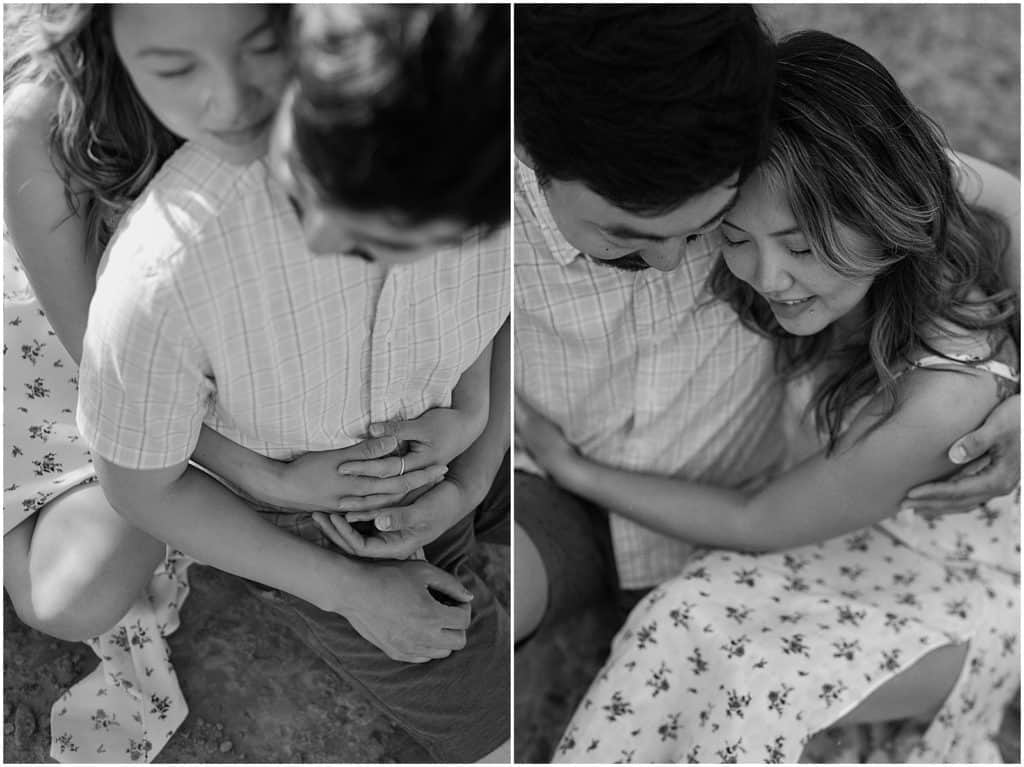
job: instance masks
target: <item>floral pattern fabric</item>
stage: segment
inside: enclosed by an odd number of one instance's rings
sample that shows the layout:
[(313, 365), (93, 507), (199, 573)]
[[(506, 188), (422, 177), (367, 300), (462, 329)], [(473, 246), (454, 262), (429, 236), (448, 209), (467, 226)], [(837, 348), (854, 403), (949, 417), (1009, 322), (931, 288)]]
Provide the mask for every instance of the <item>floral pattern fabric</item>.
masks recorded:
[[(193, 560), (170, 550), (146, 589), (114, 628), (88, 642), (101, 661), (94, 671), (63, 694), (51, 709), (51, 757), (63, 763), (120, 763), (153, 760), (189, 713), (171, 663), (166, 637), (177, 629), (179, 609), (188, 595), (187, 569)], [(96, 481), (88, 450), (80, 440), (74, 421), (77, 402), (77, 367), (56, 336), (36, 298), (11, 244), (4, 239), (4, 534), (65, 492)]]
[(969, 643), (963, 670), (941, 709), (904, 756), (908, 762), (1001, 762), (994, 741), (1004, 710), (1020, 685), (1020, 489), (970, 512), (929, 521), (908, 513), (851, 534), (784, 552), (753, 554), (700, 548), (678, 576), (655, 589), (638, 604), (614, 640), (609, 659), (586, 694), (557, 747), (554, 761), (568, 763), (747, 762), (794, 763), (811, 736), (835, 723), (879, 687), (931, 651), (950, 644)]

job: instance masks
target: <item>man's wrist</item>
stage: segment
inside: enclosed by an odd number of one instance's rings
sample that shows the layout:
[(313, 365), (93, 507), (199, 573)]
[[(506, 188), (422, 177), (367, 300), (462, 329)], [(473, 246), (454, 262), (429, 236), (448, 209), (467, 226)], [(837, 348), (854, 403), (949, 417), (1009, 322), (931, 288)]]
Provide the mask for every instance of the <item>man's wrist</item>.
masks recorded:
[(336, 551), (318, 548), (318, 552), (314, 554), (309, 582), (314, 588), (309, 595), (296, 595), (322, 610), (346, 616), (359, 607), (359, 598), (367, 592), (369, 572), (368, 564), (349, 557)]

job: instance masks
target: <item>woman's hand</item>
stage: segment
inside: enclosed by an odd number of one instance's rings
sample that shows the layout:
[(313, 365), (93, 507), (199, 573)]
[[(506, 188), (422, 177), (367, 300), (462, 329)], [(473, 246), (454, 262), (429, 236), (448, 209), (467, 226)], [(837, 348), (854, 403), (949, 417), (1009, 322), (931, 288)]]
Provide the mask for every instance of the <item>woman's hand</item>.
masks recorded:
[[(353, 556), (364, 558), (406, 559), (422, 547), (435, 540), (473, 510), (458, 483), (443, 481), (418, 497), (410, 504), (402, 507), (352, 512), (345, 514), (313, 514), (314, 521), (328, 537), (343, 551)], [(374, 522), (374, 530), (363, 533), (354, 527), (353, 522)]]
[(415, 419), (371, 424), (369, 430), (372, 437), (399, 441), (399, 454), (394, 456), (368, 459), (354, 457), (338, 468), (341, 473), (374, 477), (400, 476), (403, 468), (406, 474), (432, 466), (445, 466), (468, 449), (482, 433), (486, 423), (486, 411), (483, 418), (450, 408), (433, 408)]
[(560, 427), (540, 414), (518, 397), (515, 406), (515, 426), (517, 439), (520, 445), (526, 448), (538, 465), (548, 473), (558, 483), (570, 488), (582, 461), (581, 456), (565, 437)]
[[(307, 453), (289, 462), (276, 462), (275, 480), (257, 496), (259, 500), (290, 510), (309, 511), (336, 511), (358, 498), (361, 509), (381, 508), (401, 503), (410, 491), (434, 485), (441, 480), (447, 470), (444, 465), (425, 464), (413, 470), (407, 463), (405, 474), (401, 474), (400, 458), (384, 458), (396, 450), (397, 442), (393, 436), (367, 439), (348, 448)], [(360, 474), (351, 472), (349, 467), (367, 464), (384, 466), (381, 474)]]

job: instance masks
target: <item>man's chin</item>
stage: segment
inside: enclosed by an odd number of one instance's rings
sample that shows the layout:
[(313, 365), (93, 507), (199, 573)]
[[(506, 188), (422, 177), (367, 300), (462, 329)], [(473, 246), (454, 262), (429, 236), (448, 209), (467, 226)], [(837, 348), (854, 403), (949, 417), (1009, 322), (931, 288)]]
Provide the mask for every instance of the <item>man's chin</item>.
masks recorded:
[(602, 259), (590, 256), (586, 257), (598, 264), (625, 271), (639, 271), (646, 270), (651, 267), (640, 256), (630, 255), (615, 259)]

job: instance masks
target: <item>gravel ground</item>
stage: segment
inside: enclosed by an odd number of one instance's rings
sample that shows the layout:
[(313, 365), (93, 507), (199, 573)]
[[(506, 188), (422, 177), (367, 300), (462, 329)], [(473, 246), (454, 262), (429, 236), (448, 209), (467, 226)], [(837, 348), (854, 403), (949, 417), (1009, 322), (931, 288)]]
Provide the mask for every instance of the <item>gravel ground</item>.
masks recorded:
[[(371, 707), (360, 693), (334, 674), (233, 577), (207, 567), (194, 566), (189, 570), (192, 590), (182, 612), (182, 626), (169, 640), (177, 674), (190, 709), (188, 718), (155, 761), (159, 763), (396, 763), (421, 763), (429, 760), (427, 753), (387, 717)], [(96, 666), (97, 658), (84, 644), (62, 642), (26, 628), (15, 615), (6, 596), (4, 600), (4, 764), (49, 762), (49, 709), (61, 692)], [(508, 605), (508, 547), (485, 546), (480, 558), (487, 578), (504, 604)]]
[[(811, 28), (827, 31), (855, 42), (882, 60), (917, 105), (929, 113), (943, 127), (953, 147), (1020, 174), (1020, 7), (1008, 5), (786, 5), (759, 5), (759, 10), (775, 34)], [(547, 762), (572, 712), (604, 658), (616, 626), (612, 615), (594, 610), (552, 634), (534, 639), (515, 654), (515, 757), (518, 762)], [(897, 752), (907, 729), (895, 724), (824, 733), (809, 746), (809, 757), (819, 763), (868, 761)], [(1020, 693), (1007, 711), (999, 738), (1005, 761), (1020, 764)]]

